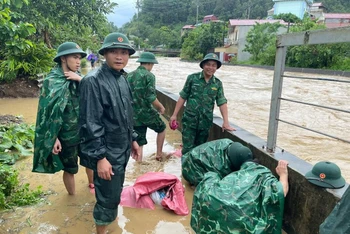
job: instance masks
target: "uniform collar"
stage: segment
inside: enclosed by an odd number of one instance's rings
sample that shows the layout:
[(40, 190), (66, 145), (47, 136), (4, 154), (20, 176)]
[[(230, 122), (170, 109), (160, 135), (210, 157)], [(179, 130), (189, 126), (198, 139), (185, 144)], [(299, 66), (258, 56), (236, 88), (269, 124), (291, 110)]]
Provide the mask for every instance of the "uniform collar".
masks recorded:
[[(215, 76), (213, 75), (208, 81), (208, 82), (212, 82), (215, 83), (216, 81), (215, 80)], [(200, 74), (200, 79), (206, 80), (205, 79), (203, 69)]]

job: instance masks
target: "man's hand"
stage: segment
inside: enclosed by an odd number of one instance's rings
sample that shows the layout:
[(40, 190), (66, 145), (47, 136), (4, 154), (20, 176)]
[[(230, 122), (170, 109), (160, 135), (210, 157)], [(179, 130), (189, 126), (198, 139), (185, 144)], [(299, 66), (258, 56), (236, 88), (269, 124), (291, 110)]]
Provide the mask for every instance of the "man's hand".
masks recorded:
[(68, 72), (64, 72), (65, 77), (66, 75), (67, 80), (72, 80), (80, 82), (82, 78), (77, 73), (70, 71)]
[(97, 172), (99, 177), (105, 180), (111, 180), (111, 176), (114, 175), (111, 164), (110, 163), (105, 157), (97, 162)]
[(288, 175), (288, 161), (284, 160), (279, 160), (278, 164), (276, 168), (276, 173), (280, 176), (279, 180), (283, 186), (284, 196), (286, 196), (289, 190)]
[(134, 141), (132, 142), (132, 146), (131, 157), (136, 161), (142, 161), (141, 154), (141, 149), (136, 141)]
[(232, 127), (231, 127), (229, 123), (225, 123), (225, 121), (222, 126), (222, 132), (226, 131), (224, 130), (229, 131), (236, 131), (236, 129)]
[(52, 151), (53, 154), (59, 154), (57, 153), (61, 152), (62, 148), (61, 144), (58, 138), (57, 137), (54, 145)]
[(176, 115), (174, 115), (170, 117), (169, 122), (170, 123), (174, 122), (172, 121), (177, 121), (177, 119)]
[(281, 177), (287, 177), (288, 179), (288, 161), (284, 160), (279, 160), (278, 164), (276, 168), (276, 173)]

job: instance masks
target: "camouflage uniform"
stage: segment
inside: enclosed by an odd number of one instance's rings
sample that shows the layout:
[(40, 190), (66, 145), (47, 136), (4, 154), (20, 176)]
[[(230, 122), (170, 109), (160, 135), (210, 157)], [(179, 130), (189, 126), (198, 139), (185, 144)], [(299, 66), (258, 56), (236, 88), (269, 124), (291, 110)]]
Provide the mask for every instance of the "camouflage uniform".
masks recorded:
[(196, 233), (221, 234), (231, 233), (244, 234), (270, 233), (277, 234), (281, 234), (284, 203), (284, 197), (283, 186), (267, 167), (251, 162), (245, 162), (239, 171), (233, 172), (223, 178), (218, 174), (214, 172), (207, 172), (202, 180), (198, 185), (194, 193), (191, 217), (191, 226)]
[(182, 120), (182, 138), (183, 146), (182, 153), (184, 154), (196, 146), (206, 142), (208, 138), (210, 127), (211, 129), (213, 118), (213, 111), (215, 103), (220, 106), (228, 102), (225, 97), (222, 82), (214, 76), (207, 82), (206, 82), (202, 71), (188, 76), (185, 84), (180, 94), (181, 97), (186, 100), (186, 105)]
[(135, 71), (131, 72), (126, 76), (128, 80), (133, 94), (134, 128), (138, 134), (138, 138), (137, 141), (140, 146), (147, 144), (146, 133), (147, 127), (153, 130), (158, 133), (160, 133), (164, 131), (166, 127), (165, 123), (162, 120), (157, 110), (153, 106), (152, 104), (156, 99), (155, 76), (143, 66), (139, 66)]
[[(74, 174), (78, 172), (78, 165), (77, 161), (79, 138), (78, 124), (79, 108), (78, 82), (67, 80), (61, 67), (54, 67), (44, 80), (39, 100), (34, 143), (33, 172), (48, 173), (54, 173), (63, 169), (65, 171), (69, 173)], [(62, 146), (62, 151), (57, 155), (52, 154), (52, 149), (57, 137), (60, 141)]]

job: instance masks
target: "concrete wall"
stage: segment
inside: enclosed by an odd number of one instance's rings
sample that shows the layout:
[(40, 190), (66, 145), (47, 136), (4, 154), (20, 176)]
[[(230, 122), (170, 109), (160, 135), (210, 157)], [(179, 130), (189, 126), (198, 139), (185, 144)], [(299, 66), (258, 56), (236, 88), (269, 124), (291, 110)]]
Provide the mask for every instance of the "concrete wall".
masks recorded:
[[(289, 192), (285, 201), (283, 228), (288, 234), (318, 234), (319, 226), (331, 212), (339, 199), (345, 191), (348, 185), (341, 189), (334, 190), (321, 188), (309, 183), (304, 177), (305, 173), (312, 169), (312, 165), (287, 152), (287, 151), (277, 148), (275, 153), (268, 153), (266, 150), (266, 141), (231, 123), (237, 130), (231, 133), (227, 132), (222, 133), (221, 128), (222, 120), (219, 116), (214, 116), (213, 126), (210, 133), (209, 140), (224, 138), (228, 138), (240, 142), (250, 148), (256, 158), (258, 158), (261, 164), (267, 167), (276, 175), (275, 168), (279, 159), (283, 159), (289, 161), (289, 181), (290, 185)], [(175, 107), (178, 95), (167, 92), (157, 86), (157, 93), (159, 101), (166, 107), (166, 112), (164, 116), (169, 119)], [(182, 126), (181, 121), (182, 111), (180, 111), (178, 118), (180, 125), (180, 130)]]

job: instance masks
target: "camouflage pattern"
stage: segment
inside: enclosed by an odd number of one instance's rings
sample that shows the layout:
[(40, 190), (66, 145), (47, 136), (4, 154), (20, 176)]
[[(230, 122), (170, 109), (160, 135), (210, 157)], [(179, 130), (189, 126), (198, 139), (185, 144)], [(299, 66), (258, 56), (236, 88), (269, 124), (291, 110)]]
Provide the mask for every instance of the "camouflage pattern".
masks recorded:
[(219, 139), (221, 140), (216, 140), (205, 143), (194, 148), (190, 151), (182, 156), (182, 175), (190, 184), (194, 185), (198, 185), (203, 178), (205, 173), (211, 171), (216, 173), (222, 178), (232, 172), (231, 167), (231, 163), (227, 155), (228, 147), (234, 142), (229, 139)]
[(134, 126), (149, 126), (156, 122), (155, 118), (160, 118), (158, 111), (154, 108), (152, 104), (157, 98), (156, 93), (155, 80), (155, 76), (143, 66), (139, 66), (135, 71), (128, 73), (127, 78), (131, 88), (133, 96)]
[[(78, 82), (67, 80), (61, 67), (54, 67), (44, 80), (40, 95), (38, 109), (36, 124), (35, 137), (34, 143), (33, 172), (46, 173), (54, 173), (64, 169), (67, 164), (73, 160), (77, 166), (77, 159), (76, 148), (73, 153), (74, 155), (70, 153), (66, 154), (62, 152), (59, 156), (52, 154), (52, 149), (57, 138), (60, 139), (62, 146), (73, 147), (77, 147), (79, 140), (78, 123), (79, 109)], [(71, 168), (66, 170), (73, 170)], [(78, 171), (74, 169), (73, 171)]]
[(332, 211), (319, 227), (319, 234), (328, 234), (335, 233), (333, 234), (341, 233), (343, 234), (350, 233), (350, 202), (349, 204), (350, 198), (350, 187), (348, 187), (341, 198), (341, 199), (336, 205)]
[(213, 111), (215, 103), (220, 106), (228, 102), (225, 97), (222, 82), (214, 76), (207, 83), (204, 78), (203, 72), (198, 72), (188, 76), (184, 86), (180, 94), (181, 97), (186, 100), (186, 105), (182, 120), (183, 128), (182, 132), (183, 136), (183, 154), (187, 153), (192, 148), (206, 142), (208, 137), (207, 135), (213, 121)]
[(233, 172), (223, 178), (218, 174), (214, 172), (210, 172), (206, 173), (203, 179), (198, 185), (194, 193), (191, 218), (191, 226), (196, 233), (219, 234), (225, 234), (229, 233), (240, 234), (263, 234), (267, 233), (278, 234), (282, 234), (282, 223), (284, 203), (284, 195), (282, 185), (269, 169), (253, 162), (245, 162), (239, 171)]

